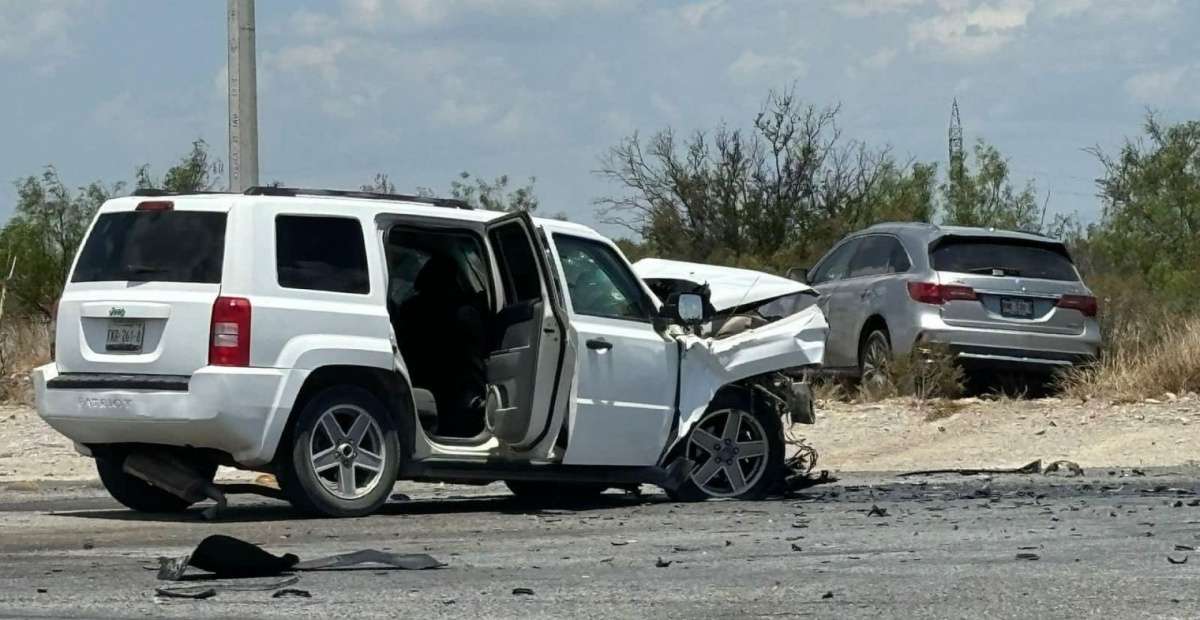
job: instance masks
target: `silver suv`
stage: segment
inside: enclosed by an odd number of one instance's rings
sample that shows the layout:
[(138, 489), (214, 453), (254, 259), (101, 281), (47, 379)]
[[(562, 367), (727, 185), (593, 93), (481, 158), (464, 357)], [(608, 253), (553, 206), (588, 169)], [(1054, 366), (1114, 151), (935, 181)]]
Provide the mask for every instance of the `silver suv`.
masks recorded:
[(1049, 372), (1095, 357), (1101, 341), (1095, 297), (1083, 283), (1063, 243), (1040, 235), (983, 228), (944, 226), (921, 223), (884, 223), (847, 236), (800, 278), (816, 288), (830, 328), (826, 352), (826, 368), (862, 377), (865, 381), (882, 381), (882, 368), (892, 356), (906, 355), (920, 342), (947, 344), (963, 366)]

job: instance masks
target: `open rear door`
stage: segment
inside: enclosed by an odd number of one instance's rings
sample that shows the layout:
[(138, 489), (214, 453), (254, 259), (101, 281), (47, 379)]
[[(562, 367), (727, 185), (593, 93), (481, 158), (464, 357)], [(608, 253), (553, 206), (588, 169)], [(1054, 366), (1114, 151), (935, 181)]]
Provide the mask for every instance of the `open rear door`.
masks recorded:
[(560, 299), (550, 280), (551, 270), (543, 244), (528, 213), (518, 212), (494, 220), (487, 225), (488, 242), (494, 255), (501, 283), (499, 308), (489, 327), (490, 354), (487, 361), (487, 382), (500, 391), (499, 407), (490, 407), (487, 423), (492, 433), (501, 443), (518, 450), (527, 450), (541, 442), (547, 435), (556, 410), (563, 359), (566, 349), (566, 325)]

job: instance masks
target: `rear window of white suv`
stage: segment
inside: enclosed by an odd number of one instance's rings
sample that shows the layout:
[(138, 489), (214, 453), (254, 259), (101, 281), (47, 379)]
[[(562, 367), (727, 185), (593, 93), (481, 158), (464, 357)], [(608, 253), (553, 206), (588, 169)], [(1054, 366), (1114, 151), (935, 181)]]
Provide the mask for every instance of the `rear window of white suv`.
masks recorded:
[(218, 212), (165, 210), (161, 211), (131, 211), (100, 214), (83, 246), (71, 282), (125, 281), (146, 282), (153, 281), (195, 283), (221, 283), (227, 214)]

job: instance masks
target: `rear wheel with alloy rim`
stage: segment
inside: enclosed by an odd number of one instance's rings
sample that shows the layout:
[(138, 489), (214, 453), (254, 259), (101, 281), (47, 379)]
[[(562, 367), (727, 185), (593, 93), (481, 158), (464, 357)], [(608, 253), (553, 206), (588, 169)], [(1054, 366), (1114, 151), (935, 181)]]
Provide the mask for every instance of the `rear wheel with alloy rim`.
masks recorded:
[(400, 459), (397, 433), (383, 405), (369, 391), (353, 386), (337, 386), (323, 391), (307, 402), (300, 411), (291, 435), (292, 445), (280, 463), (279, 481), (291, 504), (304, 511), (329, 516), (362, 516), (375, 511), (386, 501), (394, 483)]
[(877, 329), (871, 332), (863, 342), (860, 352), (860, 376), (863, 387), (872, 390), (879, 390), (885, 388), (890, 381), (890, 375), (889, 368), (892, 355), (889, 336), (886, 331)]
[(768, 493), (777, 479), (782, 467), (784, 452), (780, 420), (768, 406), (751, 407), (749, 399), (741, 395), (730, 394), (718, 398), (690, 431), (684, 449), (684, 455), (695, 463), (687, 481), (671, 495), (675, 500), (696, 501), (711, 497), (746, 499), (760, 499)]

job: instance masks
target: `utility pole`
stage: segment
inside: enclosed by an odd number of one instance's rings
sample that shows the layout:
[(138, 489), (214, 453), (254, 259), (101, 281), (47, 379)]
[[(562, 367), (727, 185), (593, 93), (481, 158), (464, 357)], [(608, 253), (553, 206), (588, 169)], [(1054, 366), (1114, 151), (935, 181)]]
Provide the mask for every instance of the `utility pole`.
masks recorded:
[(949, 176), (951, 187), (956, 187), (963, 177), (964, 169), (963, 134), (957, 99), (955, 98), (952, 105), (951, 118), (948, 133), (948, 140)]
[(241, 192), (249, 187), (258, 185), (257, 88), (254, 0), (228, 0), (228, 45), (229, 149), (229, 191)]

